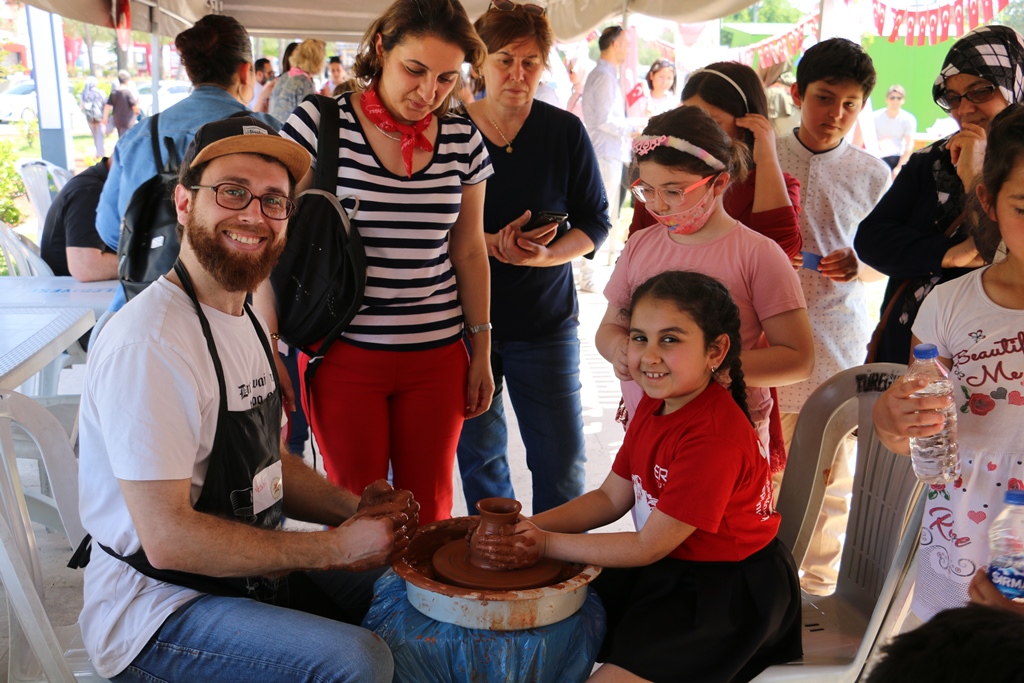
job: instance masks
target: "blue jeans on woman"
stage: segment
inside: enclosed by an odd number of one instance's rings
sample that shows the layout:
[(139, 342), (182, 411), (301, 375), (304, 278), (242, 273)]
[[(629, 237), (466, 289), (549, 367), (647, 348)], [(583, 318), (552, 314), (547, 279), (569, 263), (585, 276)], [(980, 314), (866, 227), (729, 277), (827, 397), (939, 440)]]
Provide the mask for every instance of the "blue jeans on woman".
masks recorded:
[[(248, 598), (203, 595), (186, 603), (172, 614), (128, 667), (111, 680), (121, 682), (201, 681), (205, 683), (302, 683), (350, 682), (355, 683), (392, 683), (393, 659), (388, 645), (373, 632), (358, 626), (302, 611), (263, 603)], [(365, 614), (367, 589), (381, 572), (348, 573), (340, 572), (311, 572), (306, 575), (329, 596), (339, 617)]]
[(493, 496), (514, 497), (507, 457), (508, 432), (503, 403), (503, 391), (507, 386), (526, 450), (527, 464), (532, 474), (534, 514), (550, 509), (581, 495), (585, 484), (585, 451), (579, 373), (580, 354), (577, 332), (573, 330), (531, 341), (492, 341), (491, 360), (495, 389), (490, 409), (485, 413), (465, 422), (457, 449), (458, 461), (469, 512), (476, 515), (475, 503), (480, 499)]

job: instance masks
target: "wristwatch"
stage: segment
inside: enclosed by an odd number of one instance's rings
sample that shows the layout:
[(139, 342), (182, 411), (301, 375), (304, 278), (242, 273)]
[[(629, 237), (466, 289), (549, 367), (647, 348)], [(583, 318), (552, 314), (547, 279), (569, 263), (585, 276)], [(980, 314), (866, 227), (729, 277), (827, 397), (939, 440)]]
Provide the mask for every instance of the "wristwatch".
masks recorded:
[(479, 333), (486, 331), (492, 330), (492, 324), (489, 322), (483, 324), (467, 327), (467, 331), (470, 336), (474, 336)]

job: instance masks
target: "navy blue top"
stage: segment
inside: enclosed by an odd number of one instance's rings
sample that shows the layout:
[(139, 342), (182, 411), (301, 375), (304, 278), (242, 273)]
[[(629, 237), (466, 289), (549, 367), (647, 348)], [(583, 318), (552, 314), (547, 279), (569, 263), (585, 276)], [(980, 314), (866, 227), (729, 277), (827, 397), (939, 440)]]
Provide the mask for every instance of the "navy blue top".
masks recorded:
[[(544, 210), (569, 214), (568, 223), (587, 234), (598, 249), (609, 234), (608, 205), (595, 153), (582, 122), (574, 115), (535, 99), (530, 114), (512, 142), (513, 153), (506, 153), (504, 144), (496, 145), (484, 137), (495, 173), (488, 183), (484, 208), (485, 231), (494, 234), (529, 208), (534, 214)], [(524, 267), (502, 263), (491, 257), (491, 307), (492, 335), (496, 340), (527, 341), (578, 327), (578, 305), (571, 263), (550, 267)], [(556, 240), (570, 229), (569, 225), (562, 225)]]

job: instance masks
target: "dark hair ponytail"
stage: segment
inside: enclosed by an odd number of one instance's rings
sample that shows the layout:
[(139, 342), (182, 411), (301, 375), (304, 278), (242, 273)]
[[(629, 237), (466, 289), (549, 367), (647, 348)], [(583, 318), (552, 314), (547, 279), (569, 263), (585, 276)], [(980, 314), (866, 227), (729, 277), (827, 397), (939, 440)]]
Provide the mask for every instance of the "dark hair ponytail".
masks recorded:
[(691, 317), (704, 334), (706, 348), (710, 348), (722, 333), (728, 336), (729, 348), (720, 367), (716, 369), (713, 378), (723, 377), (728, 379), (730, 391), (735, 401), (749, 421), (753, 424), (747, 404), (745, 379), (741, 365), (740, 313), (726, 286), (717, 279), (700, 273), (688, 271), (667, 271), (651, 277), (635, 290), (631, 299), (629, 311), (631, 316), (638, 303), (646, 298), (668, 302)]
[[(1024, 105), (1016, 103), (1009, 105), (992, 120), (989, 131), (984, 164), (980, 181), (991, 198), (994, 207), (996, 198), (1024, 155)], [(988, 215), (985, 207), (973, 191), (968, 197), (968, 208), (967, 221), (976, 244), (979, 254), (986, 263), (991, 263), (1002, 238), (999, 227)]]

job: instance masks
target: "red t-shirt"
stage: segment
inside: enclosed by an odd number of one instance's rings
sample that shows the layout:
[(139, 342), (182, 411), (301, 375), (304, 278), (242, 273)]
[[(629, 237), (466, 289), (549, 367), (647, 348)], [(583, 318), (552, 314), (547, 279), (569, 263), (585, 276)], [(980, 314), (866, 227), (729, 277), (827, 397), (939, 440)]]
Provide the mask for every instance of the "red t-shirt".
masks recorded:
[(765, 547), (776, 535), (781, 517), (772, 509), (772, 488), (768, 457), (761, 449), (755, 431), (728, 391), (716, 382), (711, 382), (703, 392), (684, 407), (668, 415), (656, 415), (664, 402), (644, 396), (612, 466), (616, 474), (632, 482), (635, 496), (633, 512), (638, 528), (642, 528), (653, 508), (697, 529), (669, 555), (677, 559), (699, 561), (739, 561)]

